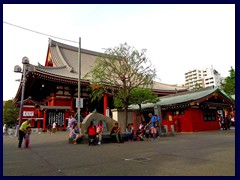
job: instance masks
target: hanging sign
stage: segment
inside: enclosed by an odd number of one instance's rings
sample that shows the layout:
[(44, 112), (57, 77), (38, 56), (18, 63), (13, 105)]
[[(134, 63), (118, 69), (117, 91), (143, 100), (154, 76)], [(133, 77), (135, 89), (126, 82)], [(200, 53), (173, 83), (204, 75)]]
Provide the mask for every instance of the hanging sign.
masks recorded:
[(76, 108), (81, 107), (79, 108), (83, 108), (83, 98), (76, 98)]

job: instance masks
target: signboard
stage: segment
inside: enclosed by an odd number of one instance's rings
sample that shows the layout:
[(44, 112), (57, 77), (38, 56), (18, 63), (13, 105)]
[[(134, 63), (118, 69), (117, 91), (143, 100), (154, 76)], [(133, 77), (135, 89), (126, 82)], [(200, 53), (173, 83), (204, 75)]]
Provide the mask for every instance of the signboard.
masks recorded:
[(23, 111), (23, 116), (34, 116), (34, 111)]
[(106, 116), (109, 117), (110, 115), (110, 109), (108, 108), (106, 108)]
[(76, 98), (76, 107), (77, 109), (80, 105), (80, 108), (83, 108), (83, 98)]

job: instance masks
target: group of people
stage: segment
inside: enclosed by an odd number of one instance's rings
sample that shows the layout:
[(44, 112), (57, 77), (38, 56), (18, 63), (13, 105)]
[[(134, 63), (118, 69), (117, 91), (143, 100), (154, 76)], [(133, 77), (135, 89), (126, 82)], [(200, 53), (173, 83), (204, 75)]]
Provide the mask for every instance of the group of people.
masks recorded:
[[(161, 119), (156, 116), (157, 115), (153, 116), (150, 112), (149, 116), (150, 120), (146, 125), (145, 121), (142, 121), (137, 130), (135, 131), (132, 123), (127, 124), (126, 133), (129, 142), (130, 141), (143, 140), (144, 136), (145, 137), (147, 138), (152, 137), (154, 141), (161, 132), (160, 130), (161, 124)], [(93, 122), (91, 120), (90, 124), (87, 129), (87, 132), (89, 140), (89, 145), (92, 144), (96, 145), (96, 144), (100, 145), (102, 142), (102, 136), (104, 127), (102, 121), (101, 119), (96, 127)], [(31, 129), (30, 122), (31, 124), (31, 119), (29, 119), (24, 122), (21, 125), (19, 129), (19, 139), (18, 148), (21, 148), (22, 146), (23, 139), (25, 139), (24, 147), (29, 148)], [(81, 131), (81, 128), (79, 128), (76, 119), (71, 114), (68, 123), (68, 128), (70, 132), (69, 137), (73, 139), (74, 144), (77, 144), (77, 140), (81, 138), (83, 135)], [(115, 138), (117, 143), (123, 143), (123, 140), (121, 130), (118, 123), (115, 123), (115, 124), (111, 130), (110, 135), (114, 138)], [(53, 124), (53, 131), (51, 132), (55, 133), (56, 125), (55, 121)]]
[[(87, 129), (87, 132), (89, 140), (89, 145), (92, 144), (97, 145), (95, 144), (101, 145), (102, 139), (103, 127), (104, 129), (101, 119), (98, 123), (97, 128), (91, 120), (90, 124)], [(79, 128), (76, 119), (72, 116), (74, 115), (70, 115), (70, 117), (68, 123), (68, 128), (70, 132), (69, 137), (73, 139), (75, 145), (76, 143), (77, 145), (77, 140), (84, 136), (83, 135), (81, 131), (81, 128)]]
[(104, 129), (102, 122), (102, 120), (99, 121), (97, 126), (94, 125), (93, 121), (90, 122), (90, 124), (87, 129), (87, 132), (89, 140), (89, 146), (90, 144), (97, 145), (95, 144), (101, 145), (102, 141), (103, 127)]
[(70, 131), (69, 137), (73, 139), (74, 144), (77, 144), (77, 140), (81, 138), (83, 136), (81, 132), (81, 130), (82, 129), (78, 128), (78, 125), (76, 119), (72, 116), (74, 115), (70, 115), (70, 117), (68, 121), (68, 125), (69, 133)]
[(225, 118), (221, 115), (219, 115), (219, 125), (222, 130), (230, 130), (231, 125), (234, 125), (234, 117), (229, 116), (231, 115), (226, 115)]
[(141, 121), (141, 122), (137, 130), (134, 130), (133, 123), (129, 123), (127, 126), (126, 130), (126, 134), (128, 141), (135, 141), (139, 140), (143, 141), (144, 138), (148, 138), (152, 137), (152, 140), (155, 141), (157, 137), (161, 135), (161, 118), (156, 115), (153, 116), (152, 113), (148, 113), (150, 114), (148, 115), (150, 119), (150, 120), (147, 124), (145, 121)]
[[(150, 120), (148, 124), (144, 121), (142, 121), (137, 130), (134, 130), (133, 123), (129, 123), (127, 126), (126, 130), (126, 134), (128, 141), (136, 141), (138, 140), (143, 141), (144, 137), (148, 138), (152, 137), (152, 141), (155, 141), (157, 137), (161, 135), (161, 120), (157, 115), (153, 116), (152, 113), (149, 113), (149, 116)], [(86, 135), (88, 133), (89, 145), (91, 144), (96, 145), (96, 144), (100, 145), (102, 143), (103, 125), (101, 119), (96, 127), (93, 122), (92, 120), (86, 131)], [(70, 138), (72, 138), (74, 142), (76, 145), (76, 141), (83, 136), (81, 129), (78, 128), (75, 118), (74, 119), (71, 115), (70, 117), (68, 127), (70, 131)], [(112, 128), (110, 133), (111, 137), (115, 139), (117, 143), (123, 143), (123, 140), (121, 130), (118, 123), (115, 123), (115, 124)]]

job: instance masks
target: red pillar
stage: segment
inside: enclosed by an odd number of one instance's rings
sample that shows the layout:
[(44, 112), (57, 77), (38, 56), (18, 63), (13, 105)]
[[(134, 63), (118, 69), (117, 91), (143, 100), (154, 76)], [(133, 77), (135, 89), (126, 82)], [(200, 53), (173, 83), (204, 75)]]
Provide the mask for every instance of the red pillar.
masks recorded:
[(38, 120), (37, 123), (37, 127), (39, 130), (40, 126), (40, 120)]
[(74, 106), (74, 99), (75, 101), (74, 97), (71, 97), (70, 104), (70, 111), (73, 112)]
[(105, 94), (103, 96), (104, 105), (102, 106), (104, 107), (103, 112), (105, 113), (103, 113), (106, 117), (106, 110), (108, 106), (108, 96), (109, 95)]
[(45, 109), (44, 113), (43, 124), (43, 131), (46, 131), (46, 125), (47, 115), (47, 111)]

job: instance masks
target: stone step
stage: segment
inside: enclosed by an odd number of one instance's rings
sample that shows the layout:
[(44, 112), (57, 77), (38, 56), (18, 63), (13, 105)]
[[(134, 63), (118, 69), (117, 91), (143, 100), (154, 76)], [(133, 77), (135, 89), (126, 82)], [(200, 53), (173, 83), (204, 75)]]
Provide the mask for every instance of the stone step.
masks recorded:
[[(109, 135), (111, 134), (103, 134), (102, 137), (102, 142), (103, 144), (107, 143), (116, 142), (116, 139), (113, 138)], [(89, 140), (88, 135), (83, 135), (83, 137), (77, 140), (77, 144), (88, 144), (89, 142)], [(125, 134), (122, 134), (122, 137), (123, 141), (127, 141), (127, 138)], [(73, 139), (71, 138), (69, 138), (68, 141), (69, 144), (73, 144)]]

